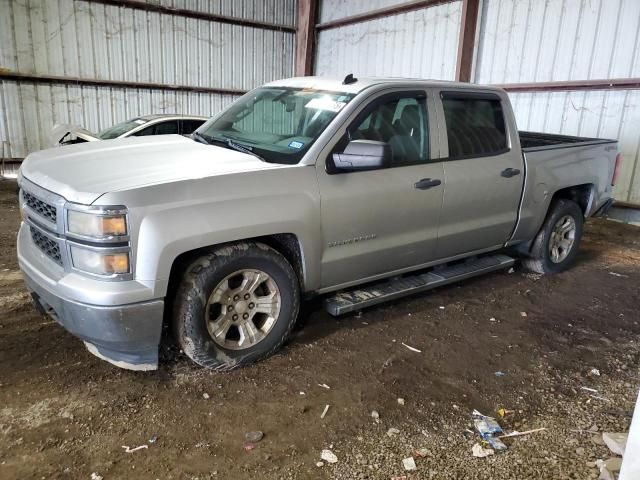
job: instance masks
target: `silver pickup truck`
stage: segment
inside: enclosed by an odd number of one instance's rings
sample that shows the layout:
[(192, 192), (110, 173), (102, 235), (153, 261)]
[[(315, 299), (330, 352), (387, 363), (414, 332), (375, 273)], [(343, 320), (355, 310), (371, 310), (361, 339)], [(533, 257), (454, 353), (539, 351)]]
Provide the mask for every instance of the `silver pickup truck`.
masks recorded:
[(337, 315), (512, 265), (518, 256), (526, 267), (540, 273), (561, 272), (574, 261), (586, 217), (604, 213), (612, 201), (612, 189), (620, 161), (615, 140), (518, 132), (507, 94), (499, 89), (471, 84), (401, 79), (357, 79), (350, 75), (343, 79), (305, 77), (277, 81), (251, 91), (199, 128), (190, 138), (174, 135), (122, 139), (74, 145), (32, 153), (22, 164), (19, 180), (23, 221), (18, 238), (18, 262), (37, 306), (82, 340), (92, 353), (118, 366), (139, 371), (157, 368), (162, 326), (170, 326), (183, 353), (202, 366), (226, 370), (265, 358), (282, 346), (296, 320), (301, 299), (323, 293), (328, 312)]

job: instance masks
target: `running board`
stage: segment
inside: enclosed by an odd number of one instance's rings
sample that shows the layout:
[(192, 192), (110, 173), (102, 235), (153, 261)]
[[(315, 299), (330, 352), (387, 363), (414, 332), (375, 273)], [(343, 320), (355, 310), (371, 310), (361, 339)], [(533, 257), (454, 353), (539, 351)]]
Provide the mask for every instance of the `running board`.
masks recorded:
[(374, 305), (435, 288), (486, 273), (510, 267), (515, 263), (515, 259), (502, 254), (496, 254), (467, 260), (461, 263), (437, 267), (427, 272), (377, 282), (354, 290), (339, 292), (325, 299), (325, 308), (329, 314), (336, 316), (355, 311)]

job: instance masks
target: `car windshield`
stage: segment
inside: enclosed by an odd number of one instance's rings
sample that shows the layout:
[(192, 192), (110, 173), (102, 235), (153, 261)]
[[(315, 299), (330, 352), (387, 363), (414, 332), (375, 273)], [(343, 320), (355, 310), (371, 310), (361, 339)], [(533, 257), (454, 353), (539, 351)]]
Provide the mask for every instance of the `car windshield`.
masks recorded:
[(270, 163), (297, 164), (304, 154), (338, 113), (354, 96), (353, 94), (306, 89), (266, 87), (254, 90), (242, 97), (219, 116), (198, 129), (195, 138), (211, 143), (251, 153)]
[(141, 118), (136, 118), (117, 124), (102, 131), (98, 133), (97, 137), (104, 140), (116, 138), (126, 133), (143, 124), (147, 123), (147, 121)]

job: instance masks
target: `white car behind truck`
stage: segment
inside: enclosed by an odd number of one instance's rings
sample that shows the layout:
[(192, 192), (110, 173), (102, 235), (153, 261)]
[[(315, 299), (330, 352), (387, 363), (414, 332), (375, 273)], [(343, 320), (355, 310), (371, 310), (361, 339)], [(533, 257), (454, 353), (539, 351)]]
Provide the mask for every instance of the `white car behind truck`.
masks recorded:
[(91, 352), (121, 367), (142, 370), (156, 368), (162, 327), (169, 323), (182, 350), (200, 366), (229, 369), (262, 359), (280, 348), (295, 323), (301, 299), (323, 293), (328, 312), (338, 315), (479, 274), (510, 267), (519, 256), (526, 267), (543, 274), (564, 271), (575, 258), (586, 218), (607, 212), (620, 161), (615, 140), (583, 138), (518, 131), (508, 97), (501, 89), (461, 83), (394, 79), (357, 79), (350, 75), (343, 79), (304, 77), (274, 82), (249, 92), (187, 138), (180, 136), (146, 137), (87, 143), (33, 153), (23, 162), (19, 180), (23, 219), (18, 238), (18, 261), (37, 306), (83, 340)]

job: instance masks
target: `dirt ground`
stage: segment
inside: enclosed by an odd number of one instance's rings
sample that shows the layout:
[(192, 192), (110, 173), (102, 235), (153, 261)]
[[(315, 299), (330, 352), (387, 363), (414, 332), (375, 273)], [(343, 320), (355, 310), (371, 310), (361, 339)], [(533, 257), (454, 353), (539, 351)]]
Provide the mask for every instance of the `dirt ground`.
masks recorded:
[[(94, 473), (106, 480), (126, 478), (159, 479), (388, 479), (406, 474), (407, 480), (432, 478), (571, 479), (598, 478), (594, 460), (611, 456), (595, 431), (627, 431), (640, 381), (640, 228), (603, 220), (589, 221), (576, 267), (561, 275), (539, 277), (516, 268), (514, 273), (501, 272), (334, 320), (323, 311), (318, 300), (307, 304), (299, 327), (281, 353), (257, 365), (229, 373), (214, 373), (198, 368), (171, 347), (163, 347), (162, 364), (157, 372), (137, 373), (120, 370), (90, 355), (81, 343), (49, 319), (39, 316), (30, 304), (17, 272), (15, 237), (19, 222), (14, 183), (0, 181), (0, 479), (90, 479)], [(547, 427), (546, 431), (506, 440), (509, 450), (486, 459), (472, 458), (471, 449), (477, 438), (468, 432), (473, 408), (494, 416), (498, 406), (514, 411), (499, 421), (507, 431)], [(262, 430), (265, 437), (249, 452), (243, 448), (245, 431)], [(317, 466), (322, 449), (331, 449), (339, 462)], [(401, 460), (414, 455), (418, 470), (405, 473)], [(122, 446), (149, 448), (126, 454)], [(373, 409), (379, 413), (378, 422), (371, 416)], [(420, 459), (412, 453), (425, 448)]]

